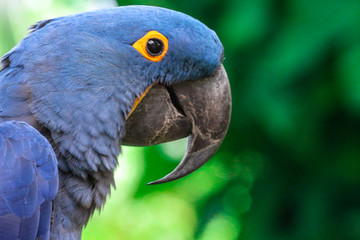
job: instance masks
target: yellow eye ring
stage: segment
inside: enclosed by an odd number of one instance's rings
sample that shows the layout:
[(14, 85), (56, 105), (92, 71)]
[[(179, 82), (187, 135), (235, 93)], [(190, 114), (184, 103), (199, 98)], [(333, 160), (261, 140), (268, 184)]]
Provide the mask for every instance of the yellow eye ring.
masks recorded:
[(157, 62), (161, 61), (164, 56), (166, 55), (168, 48), (168, 40), (165, 36), (160, 33), (156, 31), (149, 31), (146, 35), (141, 38), (132, 45), (135, 49), (139, 52), (147, 59), (151, 61)]

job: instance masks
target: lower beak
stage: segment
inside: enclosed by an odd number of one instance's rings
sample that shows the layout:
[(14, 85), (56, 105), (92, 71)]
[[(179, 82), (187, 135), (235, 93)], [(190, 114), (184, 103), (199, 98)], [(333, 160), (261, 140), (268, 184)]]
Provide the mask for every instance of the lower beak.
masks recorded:
[(196, 170), (208, 161), (215, 153), (221, 144), (226, 134), (230, 120), (231, 108), (231, 96), (229, 80), (222, 64), (216, 72), (211, 76), (200, 80), (192, 80), (172, 85), (168, 87), (161, 85), (154, 86), (144, 98), (126, 122), (126, 134), (121, 144), (133, 146), (145, 146), (152, 145), (188, 137), (188, 145), (186, 153), (179, 165), (169, 174), (159, 180), (149, 183), (154, 184), (163, 183), (175, 180), (185, 176)]

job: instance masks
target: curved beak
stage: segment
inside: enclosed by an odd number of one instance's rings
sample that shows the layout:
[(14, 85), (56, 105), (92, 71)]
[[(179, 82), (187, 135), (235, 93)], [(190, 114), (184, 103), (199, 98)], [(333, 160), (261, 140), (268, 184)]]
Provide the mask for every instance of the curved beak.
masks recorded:
[(154, 184), (163, 183), (175, 180), (185, 176), (196, 170), (208, 161), (215, 153), (221, 144), (226, 134), (230, 120), (231, 108), (231, 96), (229, 80), (222, 64), (216, 72), (211, 76), (203, 79), (188, 81), (172, 85), (168, 87), (161, 85), (154, 86), (144, 98), (126, 122), (126, 134), (122, 142), (123, 145), (140, 146), (145, 146), (152, 145), (188, 137), (188, 144), (186, 153), (179, 165), (169, 174), (159, 180), (149, 183)]

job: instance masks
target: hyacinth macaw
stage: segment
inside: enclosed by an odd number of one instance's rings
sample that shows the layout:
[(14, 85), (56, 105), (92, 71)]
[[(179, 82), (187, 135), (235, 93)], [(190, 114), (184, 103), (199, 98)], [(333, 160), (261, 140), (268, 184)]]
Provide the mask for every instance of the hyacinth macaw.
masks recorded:
[[(231, 97), (228, 79), (222, 64), (224, 53), (223, 47), (216, 33), (197, 20), (185, 14), (162, 8), (146, 6), (127, 6), (89, 12), (42, 21), (32, 26), (30, 34), (1, 59), (0, 76), (0, 120), (3, 124), (0, 129), (0, 222), (10, 214), (16, 220), (7, 222), (8, 227), (0, 228), (2, 239), (15, 239), (9, 229), (18, 227), (18, 222), (22, 221), (18, 239), (34, 239), (34, 235), (41, 239), (51, 239), (80, 239), (82, 229), (95, 209), (102, 208), (114, 182), (113, 173), (118, 163), (117, 158), (120, 152), (120, 145), (145, 146), (169, 141), (189, 136), (187, 152), (178, 167), (171, 173), (152, 184), (167, 182), (180, 178), (194, 171), (204, 164), (217, 150), (225, 136), (230, 119)], [(47, 143), (39, 134), (45, 137), (50, 143), (58, 161), (58, 172), (51, 168), (56, 160)], [(23, 194), (13, 189), (29, 185), (31, 190)], [(28, 226), (37, 235), (20, 232)], [(52, 202), (51, 222), (49, 221), (48, 202)], [(27, 219), (40, 218), (37, 225)], [(7, 122), (12, 120), (25, 122), (34, 128), (28, 127), (25, 123)], [(53, 178), (54, 174), (59, 178), (59, 188)], [(32, 189), (34, 181), (38, 186), (37, 190)], [(7, 174), (8, 178), (2, 178), (3, 172)], [(37, 198), (27, 202), (28, 197)], [(47, 167), (41, 166), (48, 160)], [(34, 148), (30, 143), (37, 144)]]

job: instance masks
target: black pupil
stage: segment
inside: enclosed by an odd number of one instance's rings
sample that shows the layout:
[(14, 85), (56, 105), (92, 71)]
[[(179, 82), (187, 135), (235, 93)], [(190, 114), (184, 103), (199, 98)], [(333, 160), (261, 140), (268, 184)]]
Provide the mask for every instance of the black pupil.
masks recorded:
[(154, 38), (150, 38), (147, 43), (146, 48), (147, 51), (150, 55), (155, 56), (161, 55), (161, 54), (163, 51), (164, 47), (163, 43), (160, 39)]

